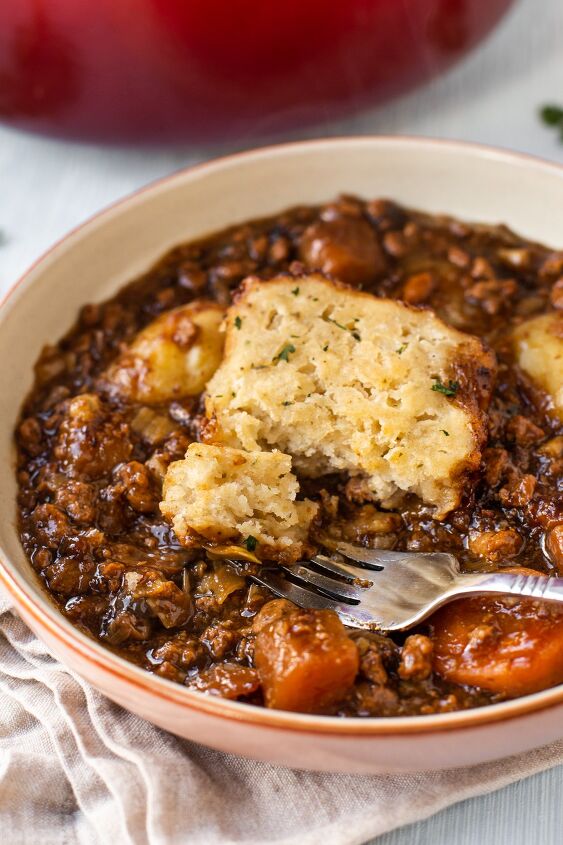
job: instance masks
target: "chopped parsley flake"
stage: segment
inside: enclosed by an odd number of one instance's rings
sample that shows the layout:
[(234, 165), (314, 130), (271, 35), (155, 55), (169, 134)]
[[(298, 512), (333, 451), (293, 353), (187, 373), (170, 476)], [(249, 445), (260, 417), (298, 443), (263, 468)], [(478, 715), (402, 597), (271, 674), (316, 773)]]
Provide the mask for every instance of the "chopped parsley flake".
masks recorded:
[(297, 287), (291, 290), (291, 292), (294, 296), (298, 296), (300, 292), (300, 289), (298, 285)]
[(243, 541), (243, 544), (249, 552), (253, 552), (256, 548), (258, 543), (257, 539), (254, 536), (250, 535)]
[(237, 330), (240, 330), (242, 325), (242, 321), (241, 317), (237, 315), (235, 318), (234, 323), (235, 326)]
[(328, 342), (327, 345), (326, 343), (324, 347), (323, 345), (323, 350), (324, 352), (328, 351), (329, 347), (329, 346)]
[(361, 337), (359, 333), (355, 330), (351, 329), (335, 320), (332, 318), (327, 316), (322, 318), (331, 323), (335, 325), (342, 330), (349, 332), (357, 341), (361, 341)]
[(285, 401), (281, 404), (286, 407), (289, 406), (290, 406), (294, 404), (292, 401)]
[(448, 431), (446, 430), (441, 430), (443, 434), (447, 437), (449, 437), (450, 436)]
[(454, 397), (459, 389), (460, 386), (458, 382), (450, 380), (447, 385), (443, 384), (440, 378), (435, 378), (435, 382), (432, 386), (433, 391), (441, 393), (446, 396), (450, 397)]
[(289, 354), (295, 353), (296, 348), (293, 344), (289, 343), (284, 345), (280, 352), (272, 359), (275, 362), (282, 360), (289, 362)]
[(396, 351), (397, 354), (400, 355), (404, 352), (408, 345), (407, 343), (403, 343)]

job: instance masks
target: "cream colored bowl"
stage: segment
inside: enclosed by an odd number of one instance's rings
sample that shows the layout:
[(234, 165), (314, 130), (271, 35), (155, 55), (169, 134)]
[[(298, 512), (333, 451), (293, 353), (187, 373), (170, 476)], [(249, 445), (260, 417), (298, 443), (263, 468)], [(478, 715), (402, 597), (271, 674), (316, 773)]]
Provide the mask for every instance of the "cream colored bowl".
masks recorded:
[(116, 702), (171, 732), (223, 750), (301, 768), (363, 772), (410, 771), (475, 763), (526, 750), (563, 736), (563, 686), (510, 702), (468, 711), (434, 716), (380, 719), (343, 719), (271, 711), (196, 693), (136, 668), (74, 629), (46, 598), (23, 552), (16, 532), (12, 434), (19, 407), (31, 385), (33, 364), (42, 346), (59, 338), (73, 323), (82, 304), (111, 296), (120, 286), (145, 269), (173, 244), (200, 236), (245, 219), (269, 215), (293, 205), (327, 200), (342, 191), (369, 197), (388, 197), (428, 211), (451, 213), (471, 220), (507, 223), (525, 236), (563, 247), (563, 169), (534, 159), (463, 144), (419, 139), (379, 137), (324, 140), (273, 147), (228, 157), (180, 172), (116, 204), (70, 234), (34, 265), (12, 290), (0, 310), (0, 390), (3, 412), (0, 428), (0, 461), (5, 468), (0, 481), (0, 580), (11, 595), (20, 615), (56, 656)]

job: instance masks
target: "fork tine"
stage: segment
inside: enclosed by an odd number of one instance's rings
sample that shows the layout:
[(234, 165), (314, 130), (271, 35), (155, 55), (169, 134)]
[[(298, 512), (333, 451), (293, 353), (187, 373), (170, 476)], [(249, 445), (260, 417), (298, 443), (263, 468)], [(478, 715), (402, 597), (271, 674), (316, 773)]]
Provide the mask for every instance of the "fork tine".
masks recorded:
[(328, 609), (345, 612), (351, 609), (351, 605), (342, 605), (338, 602), (292, 582), (287, 579), (283, 573), (270, 570), (262, 570), (259, 575), (251, 574), (251, 579), (268, 588), (276, 594), (293, 602), (301, 607), (311, 607), (317, 609)]
[(343, 600), (350, 599), (355, 603), (360, 602), (362, 586), (340, 581), (317, 572), (305, 566), (297, 564), (291, 567), (281, 566), (282, 570), (291, 577), (290, 579), (296, 578), (303, 581), (305, 586), (309, 584), (314, 586), (328, 593), (330, 598), (341, 599)]
[[(369, 579), (370, 569), (364, 567), (363, 568), (351, 565), (343, 561), (336, 561), (322, 554), (317, 554), (311, 559), (314, 564), (322, 569), (351, 581), (364, 580)], [(370, 570), (375, 573), (381, 570), (374, 567)]]
[(287, 580), (283, 574), (268, 569), (268, 571), (263, 571), (258, 575), (248, 575), (253, 581), (266, 587), (279, 596), (287, 599), (302, 608), (325, 609), (334, 610), (343, 623), (354, 628), (373, 630), (378, 628), (379, 624), (373, 613), (364, 611), (360, 606), (343, 604), (306, 589)]
[(335, 551), (347, 558), (359, 563), (365, 567), (379, 569), (392, 574), (402, 564), (411, 565), (414, 559), (423, 566), (427, 575), (432, 571), (442, 572), (446, 569), (460, 574), (460, 567), (457, 558), (449, 552), (424, 552), (398, 551), (363, 548), (349, 543), (339, 542), (334, 545)]
[(339, 542), (334, 544), (334, 550), (348, 559), (362, 564), (367, 567), (382, 568), (385, 564), (400, 560), (405, 557), (405, 552), (398, 552), (390, 550), (372, 549), (362, 547), (346, 542)]

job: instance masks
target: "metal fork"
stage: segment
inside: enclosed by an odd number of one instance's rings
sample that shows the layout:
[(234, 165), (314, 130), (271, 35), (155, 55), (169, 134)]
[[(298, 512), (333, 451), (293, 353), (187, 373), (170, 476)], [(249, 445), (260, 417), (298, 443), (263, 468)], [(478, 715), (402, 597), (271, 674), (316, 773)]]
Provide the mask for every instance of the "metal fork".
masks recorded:
[(496, 573), (462, 574), (457, 560), (452, 554), (400, 552), (367, 549), (346, 543), (339, 543), (334, 546), (339, 558), (318, 554), (311, 559), (290, 567), (280, 566), (273, 569), (264, 568), (249, 578), (301, 607), (334, 610), (346, 625), (355, 628), (395, 631), (405, 630), (421, 622), (439, 607), (460, 596), (498, 594), (526, 597), (563, 603), (563, 578), (524, 575), (504, 572)]

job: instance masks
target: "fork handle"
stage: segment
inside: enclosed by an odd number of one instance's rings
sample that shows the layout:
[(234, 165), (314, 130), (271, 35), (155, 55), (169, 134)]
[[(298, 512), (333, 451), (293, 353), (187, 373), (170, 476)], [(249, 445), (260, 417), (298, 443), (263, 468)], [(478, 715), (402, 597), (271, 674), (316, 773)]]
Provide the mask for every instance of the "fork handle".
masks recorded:
[(449, 592), (450, 598), (471, 594), (500, 594), (527, 597), (536, 599), (563, 603), (563, 578), (557, 577), (536, 576), (511, 573), (474, 574), (461, 575)]

